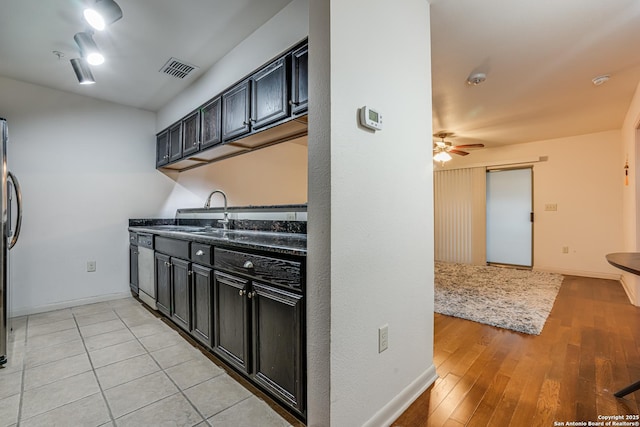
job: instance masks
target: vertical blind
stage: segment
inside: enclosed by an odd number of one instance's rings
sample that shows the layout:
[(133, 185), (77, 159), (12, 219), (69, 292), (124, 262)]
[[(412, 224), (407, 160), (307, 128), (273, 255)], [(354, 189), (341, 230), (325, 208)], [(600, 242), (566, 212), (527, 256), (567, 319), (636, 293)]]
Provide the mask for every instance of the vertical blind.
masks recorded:
[(434, 171), (434, 182), (435, 260), (440, 261), (475, 264), (486, 264), (486, 167)]

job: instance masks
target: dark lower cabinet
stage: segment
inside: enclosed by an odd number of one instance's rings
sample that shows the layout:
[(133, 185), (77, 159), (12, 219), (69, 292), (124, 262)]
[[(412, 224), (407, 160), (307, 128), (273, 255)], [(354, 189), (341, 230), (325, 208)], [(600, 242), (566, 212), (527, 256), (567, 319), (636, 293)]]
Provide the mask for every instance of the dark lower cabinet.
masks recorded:
[(304, 353), (303, 295), (286, 291), (270, 285), (215, 271), (214, 276), (214, 313), (215, 319), (214, 352), (237, 368), (246, 373), (257, 383), (277, 396), (284, 403), (299, 413), (304, 414), (305, 407), (304, 388), (305, 382)]
[(138, 273), (138, 246), (136, 245), (130, 244), (129, 261), (130, 270), (129, 274), (130, 280), (130, 287), (132, 292), (137, 295), (139, 291), (139, 285), (138, 287), (139, 282)]
[(156, 252), (155, 257), (156, 297), (156, 305), (158, 310), (165, 315), (169, 317), (171, 313), (171, 257), (167, 255)]
[[(306, 418), (306, 340), (304, 282), (304, 261), (300, 258), (274, 256), (269, 254), (248, 252), (178, 239), (155, 236), (156, 302), (158, 310), (254, 384), (270, 394), (302, 419)], [(129, 250), (132, 258), (136, 249), (133, 244)]]
[(172, 320), (179, 326), (187, 331), (190, 331), (191, 325), (190, 319), (191, 307), (190, 289), (191, 271), (191, 262), (171, 257), (171, 294), (172, 298), (171, 313)]
[(302, 413), (305, 401), (303, 392), (305, 383), (303, 360), (304, 351), (302, 347), (303, 341), (303, 299), (302, 295), (289, 292), (264, 284), (252, 282), (252, 296), (251, 300), (253, 321), (253, 370), (252, 374), (255, 381), (278, 396), (288, 405)]
[(213, 269), (195, 264), (192, 264), (192, 300), (191, 307), (192, 321), (191, 332), (193, 336), (206, 346), (210, 348), (212, 345), (212, 303)]
[(249, 343), (249, 322), (246, 298), (249, 281), (242, 278), (215, 271), (214, 276), (214, 323), (215, 327), (213, 351), (240, 370), (248, 373)]

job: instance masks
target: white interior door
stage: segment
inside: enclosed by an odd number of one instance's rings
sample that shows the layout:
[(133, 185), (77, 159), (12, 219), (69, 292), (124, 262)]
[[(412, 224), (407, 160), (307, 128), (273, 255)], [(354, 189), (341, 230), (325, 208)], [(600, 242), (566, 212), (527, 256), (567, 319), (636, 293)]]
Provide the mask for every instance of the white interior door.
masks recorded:
[(532, 168), (503, 170), (493, 170), (487, 171), (486, 188), (487, 226), (487, 263), (532, 267), (533, 263), (532, 252), (532, 234), (533, 229), (532, 216)]

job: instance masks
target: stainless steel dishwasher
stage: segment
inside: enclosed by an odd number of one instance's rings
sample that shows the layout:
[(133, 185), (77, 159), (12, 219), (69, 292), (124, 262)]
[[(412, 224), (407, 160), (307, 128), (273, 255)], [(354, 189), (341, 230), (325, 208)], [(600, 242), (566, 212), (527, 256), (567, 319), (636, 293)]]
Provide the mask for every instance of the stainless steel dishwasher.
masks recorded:
[(138, 233), (138, 255), (139, 297), (142, 301), (155, 310), (157, 309), (156, 304), (155, 277), (155, 263), (154, 254), (153, 235), (150, 234)]

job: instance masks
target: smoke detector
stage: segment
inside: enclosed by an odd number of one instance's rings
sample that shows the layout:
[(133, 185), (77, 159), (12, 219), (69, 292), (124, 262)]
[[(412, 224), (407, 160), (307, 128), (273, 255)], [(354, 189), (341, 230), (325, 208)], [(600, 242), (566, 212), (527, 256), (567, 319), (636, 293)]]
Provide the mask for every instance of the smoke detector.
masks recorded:
[(478, 85), (482, 83), (486, 80), (486, 76), (487, 77), (485, 73), (482, 73), (478, 72), (480, 73), (475, 73), (470, 75), (467, 79), (467, 83), (470, 85)]
[(596, 86), (602, 85), (610, 79), (610, 75), (599, 75), (601, 76), (597, 76), (592, 79), (592, 83)]

